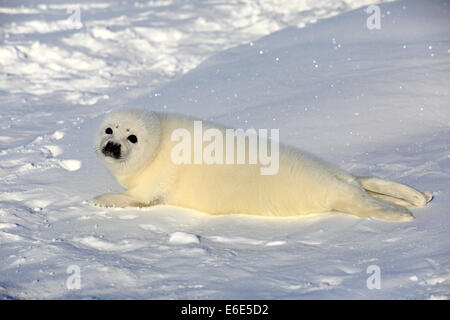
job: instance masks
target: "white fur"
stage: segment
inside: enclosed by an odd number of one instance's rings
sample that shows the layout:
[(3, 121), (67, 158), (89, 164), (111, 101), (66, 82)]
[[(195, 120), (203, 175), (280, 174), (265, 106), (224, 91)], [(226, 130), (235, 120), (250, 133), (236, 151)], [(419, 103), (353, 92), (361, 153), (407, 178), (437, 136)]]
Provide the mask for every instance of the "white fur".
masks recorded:
[[(182, 116), (162, 114), (134, 109), (115, 111), (106, 116), (97, 136), (96, 143), (99, 158), (103, 161), (110, 171), (127, 190), (121, 194), (108, 194), (97, 197), (93, 200), (95, 205), (110, 207), (147, 206), (159, 203), (191, 208), (212, 214), (221, 214), (242, 213), (269, 216), (287, 216), (336, 211), (345, 212), (361, 217), (369, 217), (389, 221), (407, 221), (413, 218), (412, 214), (404, 207), (395, 203), (415, 205), (426, 203), (429, 199), (421, 193), (409, 187), (379, 179), (357, 178), (314, 157), (291, 147), (280, 145), (279, 172), (274, 175), (260, 175), (259, 165), (238, 165), (174, 164), (171, 159), (171, 150), (177, 142), (171, 141), (171, 134), (175, 129), (184, 128), (193, 133), (193, 120)], [(103, 155), (100, 150), (110, 139), (123, 145), (123, 157), (118, 160)], [(139, 138), (135, 145), (126, 140), (131, 132)], [(204, 128), (213, 127), (223, 131), (225, 129), (213, 124), (203, 124)], [(114, 129), (114, 135), (106, 135), (105, 130), (108, 126)], [(364, 190), (364, 185), (368, 185), (367, 189), (373, 196)]]

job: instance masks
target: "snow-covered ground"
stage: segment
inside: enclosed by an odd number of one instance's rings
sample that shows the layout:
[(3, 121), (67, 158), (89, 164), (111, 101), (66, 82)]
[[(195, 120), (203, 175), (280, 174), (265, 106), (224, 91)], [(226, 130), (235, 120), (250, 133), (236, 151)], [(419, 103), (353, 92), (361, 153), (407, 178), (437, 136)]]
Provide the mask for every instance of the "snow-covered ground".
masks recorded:
[[(366, 7), (373, 2), (360, 0), (186, 1), (180, 0), (83, 2), (74, 7), (71, 1), (1, 1), (0, 18), (0, 297), (26, 299), (46, 298), (239, 299), (356, 299), (450, 299), (450, 25), (450, 5), (446, 0), (421, 1), (413, 0), (381, 3), (381, 29), (368, 30)], [(280, 141), (309, 151), (353, 173), (375, 175), (398, 181), (432, 192), (435, 198), (426, 208), (413, 209), (416, 219), (407, 223), (388, 223), (340, 214), (278, 219), (239, 215), (214, 217), (195, 211), (166, 206), (138, 209), (103, 209), (92, 206), (86, 201), (99, 194), (122, 189), (95, 158), (93, 143), (95, 129), (105, 112), (123, 106), (138, 106), (154, 110), (176, 112), (219, 122), (230, 127), (280, 128)], [(374, 266), (380, 270), (380, 289), (369, 289), (366, 285)], [(80, 271), (80, 289), (71, 287), (74, 277), (66, 271)]]

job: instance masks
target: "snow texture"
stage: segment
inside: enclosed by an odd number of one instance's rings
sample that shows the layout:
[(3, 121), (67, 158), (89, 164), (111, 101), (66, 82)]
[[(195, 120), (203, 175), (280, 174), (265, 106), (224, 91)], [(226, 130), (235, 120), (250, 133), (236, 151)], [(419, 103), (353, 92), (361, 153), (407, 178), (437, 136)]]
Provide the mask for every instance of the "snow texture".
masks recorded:
[[(366, 10), (371, 1), (351, 0), (186, 1), (182, 0), (82, 2), (77, 6), (66, 0), (50, 1), (5, 1), (0, 6), (0, 295), (4, 299), (242, 299), (450, 299), (450, 85), (450, 5), (446, 0), (379, 2), (381, 28), (370, 30), (366, 22), (370, 15)], [(389, 223), (338, 214), (284, 218), (264, 218), (244, 215), (214, 216), (168, 205), (137, 209), (106, 209), (94, 207), (87, 201), (98, 194), (123, 190), (94, 156), (93, 136), (104, 113), (122, 106), (144, 107), (151, 110), (177, 112), (222, 123), (227, 127), (280, 129), (280, 140), (313, 153), (353, 173), (379, 176), (433, 192), (434, 200), (425, 208), (412, 209), (416, 219), (407, 223)], [(380, 290), (367, 287), (373, 266), (380, 267)], [(79, 270), (80, 288), (67, 285), (74, 269)]]

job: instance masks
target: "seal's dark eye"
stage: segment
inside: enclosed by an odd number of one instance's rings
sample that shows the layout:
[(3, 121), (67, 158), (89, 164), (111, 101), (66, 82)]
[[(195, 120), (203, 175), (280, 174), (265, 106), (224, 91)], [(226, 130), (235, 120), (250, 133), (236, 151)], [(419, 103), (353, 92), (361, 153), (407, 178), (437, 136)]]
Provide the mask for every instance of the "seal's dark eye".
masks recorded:
[(131, 135), (127, 138), (131, 143), (135, 144), (133, 143), (137, 143), (137, 141), (138, 141), (136, 136), (135, 135)]
[(112, 129), (108, 127), (105, 131), (106, 134), (113, 134), (113, 130)]

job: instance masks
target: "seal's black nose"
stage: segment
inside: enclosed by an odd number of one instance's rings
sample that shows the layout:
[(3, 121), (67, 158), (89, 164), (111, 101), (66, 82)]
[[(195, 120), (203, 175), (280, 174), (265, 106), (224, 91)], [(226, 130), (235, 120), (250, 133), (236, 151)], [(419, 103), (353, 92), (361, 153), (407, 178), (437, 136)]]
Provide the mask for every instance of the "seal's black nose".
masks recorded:
[(109, 141), (103, 148), (102, 151), (102, 153), (106, 156), (112, 157), (116, 159), (119, 159), (121, 155), (121, 146), (120, 144)]

